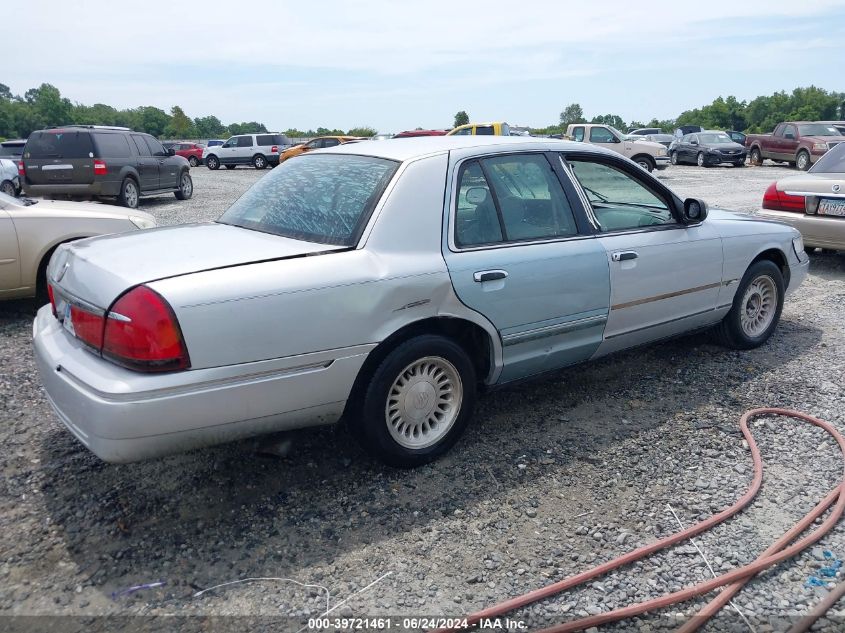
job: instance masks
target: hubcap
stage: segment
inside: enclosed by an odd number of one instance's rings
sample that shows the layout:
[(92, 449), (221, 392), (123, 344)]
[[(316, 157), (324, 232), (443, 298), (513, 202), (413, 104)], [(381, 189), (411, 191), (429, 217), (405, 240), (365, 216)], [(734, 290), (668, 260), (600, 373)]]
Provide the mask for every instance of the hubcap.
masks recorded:
[(402, 447), (410, 449), (424, 449), (437, 443), (448, 433), (457, 418), (461, 408), (463, 393), (461, 378), (456, 368), (446, 359), (439, 357), (426, 357), (409, 364), (399, 375), (389, 390), (385, 411), (386, 421), (391, 437)]
[(136, 188), (133, 183), (128, 183), (125, 188), (125, 198), (129, 206), (134, 208), (137, 204), (138, 197)]
[(14, 186), (9, 184), (4, 184), (2, 188), (3, 193), (5, 193), (10, 196), (14, 197), (15, 191)]
[(186, 173), (182, 178), (181, 186), (183, 195), (187, 197), (192, 194), (192, 183), (190, 179)]
[(255, 166), (259, 168), (260, 168), (264, 166), (264, 160), (261, 158), (259, 157), (255, 159)]
[(757, 337), (763, 334), (771, 324), (774, 318), (777, 304), (777, 288), (772, 278), (766, 275), (754, 279), (746, 290), (742, 300), (742, 310), (740, 316), (740, 322), (744, 333), (751, 337)]
[(801, 154), (798, 159), (798, 167), (802, 170), (806, 168), (807, 164), (807, 159), (806, 155), (802, 154)]

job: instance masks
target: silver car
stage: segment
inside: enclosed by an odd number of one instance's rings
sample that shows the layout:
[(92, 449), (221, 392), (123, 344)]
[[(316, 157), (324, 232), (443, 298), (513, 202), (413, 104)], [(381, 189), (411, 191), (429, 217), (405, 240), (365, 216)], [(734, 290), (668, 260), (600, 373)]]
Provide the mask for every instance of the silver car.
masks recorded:
[(778, 323), (784, 297), (803, 281), (809, 264), (798, 232), (788, 226), (712, 209), (694, 198), (684, 201), (634, 163), (616, 153), (582, 144), (531, 137), (423, 137), (411, 143), (360, 143), (319, 150), (283, 164), (248, 190), (217, 222), (160, 228), (129, 235), (87, 240), (58, 248), (47, 271), (54, 302), (40, 309), (33, 328), (36, 357), (46, 392), (60, 419), (81, 442), (105, 461), (126, 462), (264, 433), (347, 420), (355, 436), (373, 454), (392, 466), (411, 467), (431, 461), (453, 446), (468, 423), (478, 394), (486, 389), (692, 330), (712, 327), (727, 346), (746, 349), (765, 343)]

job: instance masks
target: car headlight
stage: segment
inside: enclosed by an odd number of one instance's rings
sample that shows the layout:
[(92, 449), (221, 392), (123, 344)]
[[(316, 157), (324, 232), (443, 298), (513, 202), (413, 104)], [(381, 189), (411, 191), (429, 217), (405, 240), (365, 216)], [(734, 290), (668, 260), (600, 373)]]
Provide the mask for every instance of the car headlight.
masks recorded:
[(153, 228), (157, 225), (154, 219), (137, 216), (129, 216), (129, 220), (137, 227), (140, 229), (146, 229)]
[(793, 246), (796, 255), (800, 260), (800, 255), (804, 253), (803, 237), (800, 235), (797, 237), (793, 238), (792, 242)]
[(660, 156), (664, 156), (668, 155), (668, 153), (667, 149), (663, 148), (665, 149), (658, 149), (657, 151), (657, 155)]
[(816, 150), (824, 150), (828, 149), (827, 143), (813, 143), (813, 149)]

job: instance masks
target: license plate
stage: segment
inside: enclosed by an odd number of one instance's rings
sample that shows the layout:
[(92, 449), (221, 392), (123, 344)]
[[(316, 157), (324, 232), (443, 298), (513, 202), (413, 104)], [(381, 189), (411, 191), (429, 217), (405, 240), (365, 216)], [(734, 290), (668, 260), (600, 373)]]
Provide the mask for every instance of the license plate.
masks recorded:
[(821, 199), (818, 208), (818, 214), (823, 215), (845, 217), (845, 199)]

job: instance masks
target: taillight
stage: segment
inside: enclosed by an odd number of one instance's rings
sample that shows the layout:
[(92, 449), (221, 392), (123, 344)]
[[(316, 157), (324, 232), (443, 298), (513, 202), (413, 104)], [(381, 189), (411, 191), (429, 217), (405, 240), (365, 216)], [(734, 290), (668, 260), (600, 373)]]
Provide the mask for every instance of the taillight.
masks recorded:
[(53, 286), (48, 283), (47, 286), (47, 290), (52, 312), (54, 317), (57, 317), (57, 311), (56, 306)]
[(75, 336), (88, 345), (99, 351), (103, 342), (103, 337), (104, 317), (100, 314), (96, 314), (76, 305), (70, 305), (70, 317)]
[(25, 176), (25, 167), (23, 161), (19, 161), (21, 162), (18, 162), (18, 173), (21, 177)]
[(762, 207), (766, 209), (804, 213), (805, 209), (805, 200), (804, 196), (791, 195), (777, 189), (776, 183), (772, 183), (767, 189), (764, 194)]
[(112, 306), (106, 318), (102, 349), (103, 357), (131, 369), (153, 372), (186, 369), (191, 366), (178, 321), (169, 304), (156, 292), (145, 286), (137, 286), (120, 297)]
[(275, 145), (271, 147), (271, 153), (278, 153), (278, 146)]
[(95, 175), (105, 175), (108, 173), (106, 164), (104, 161), (95, 159), (93, 166)]

